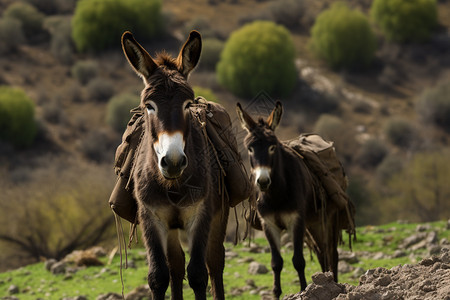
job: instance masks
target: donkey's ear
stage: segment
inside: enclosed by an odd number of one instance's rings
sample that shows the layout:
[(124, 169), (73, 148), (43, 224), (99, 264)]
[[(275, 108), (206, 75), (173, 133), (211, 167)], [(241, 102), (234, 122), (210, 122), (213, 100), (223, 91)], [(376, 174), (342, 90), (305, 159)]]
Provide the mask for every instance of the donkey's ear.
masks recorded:
[(187, 40), (183, 46), (177, 58), (177, 62), (179, 71), (186, 77), (188, 76), (190, 72), (194, 69), (198, 62), (200, 57), (202, 45), (202, 41), (200, 33), (198, 31), (192, 30)]
[(127, 31), (122, 35), (122, 39), (121, 39), (123, 51), (128, 61), (134, 70), (139, 76), (143, 78), (144, 82), (147, 82), (149, 78), (156, 69), (157, 65), (152, 58), (148, 53), (134, 38), (131, 32)]
[(255, 121), (252, 118), (247, 112), (245, 112), (240, 104), (241, 103), (237, 103), (236, 109), (238, 117), (243, 128), (250, 132), (256, 125)]
[(281, 119), (282, 113), (282, 105), (280, 101), (277, 101), (275, 108), (273, 110), (266, 121), (270, 129), (274, 131), (279, 124)]

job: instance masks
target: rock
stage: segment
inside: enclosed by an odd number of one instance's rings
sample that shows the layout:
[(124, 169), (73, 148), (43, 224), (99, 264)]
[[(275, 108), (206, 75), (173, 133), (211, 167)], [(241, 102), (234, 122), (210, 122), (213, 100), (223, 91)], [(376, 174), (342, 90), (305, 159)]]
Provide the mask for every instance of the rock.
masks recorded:
[(45, 261), (44, 265), (46, 270), (49, 271), (50, 271), (52, 267), (56, 262), (57, 264), (57, 260), (55, 259), (49, 259)]
[(113, 293), (111, 292), (106, 294), (100, 295), (95, 299), (97, 300), (122, 300), (122, 296), (116, 293)]
[(429, 232), (427, 236), (426, 241), (429, 244), (437, 244), (438, 242), (438, 235), (436, 231), (432, 231), (430, 232)]
[(442, 247), (438, 245), (429, 245), (428, 247), (428, 251), (430, 256), (439, 254), (441, 250)]
[(125, 295), (125, 299), (128, 300), (152, 300), (151, 293), (148, 285), (143, 285), (136, 288), (127, 294)]
[(403, 257), (407, 255), (405, 251), (401, 250), (395, 250), (392, 256), (392, 258), (398, 258)]
[(248, 273), (254, 275), (261, 274), (265, 274), (269, 272), (265, 265), (261, 264), (257, 262), (252, 262), (249, 264)]
[(88, 298), (84, 296), (76, 296), (74, 297), (65, 297), (60, 300), (88, 300)]
[(351, 272), (355, 268), (345, 261), (339, 261), (338, 266), (338, 273), (343, 273), (343, 274)]
[(63, 260), (52, 265), (52, 266), (50, 270), (53, 274), (64, 274), (66, 271), (66, 264)]
[(350, 264), (358, 263), (359, 261), (359, 260), (354, 252), (346, 251), (338, 249), (339, 253), (339, 260), (341, 261), (345, 261)]
[(423, 232), (431, 229), (431, 225), (429, 224), (419, 224), (418, 226), (417, 224), (416, 231), (417, 232)]
[(10, 295), (18, 294), (19, 292), (19, 287), (15, 285), (10, 285), (8, 289), (9, 296)]
[(416, 234), (414, 234), (404, 239), (398, 248), (401, 249), (406, 249), (413, 245), (418, 243), (425, 239), (426, 238), (428, 234), (425, 232), (420, 232)]
[(235, 258), (239, 256), (239, 254), (235, 252), (231, 251), (226, 251), (225, 254), (225, 258)]

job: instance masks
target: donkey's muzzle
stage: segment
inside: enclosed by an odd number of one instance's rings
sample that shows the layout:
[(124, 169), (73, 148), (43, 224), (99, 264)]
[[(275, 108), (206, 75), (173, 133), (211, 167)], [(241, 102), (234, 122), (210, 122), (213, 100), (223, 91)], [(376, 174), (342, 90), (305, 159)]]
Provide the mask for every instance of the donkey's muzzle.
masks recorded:
[(163, 176), (167, 179), (175, 179), (181, 176), (184, 170), (187, 166), (188, 165), (188, 161), (186, 155), (179, 153), (181, 154), (175, 155), (167, 155), (161, 158), (160, 166)]
[(259, 177), (257, 180), (257, 184), (259, 188), (262, 191), (267, 191), (271, 183), (271, 181), (270, 177)]

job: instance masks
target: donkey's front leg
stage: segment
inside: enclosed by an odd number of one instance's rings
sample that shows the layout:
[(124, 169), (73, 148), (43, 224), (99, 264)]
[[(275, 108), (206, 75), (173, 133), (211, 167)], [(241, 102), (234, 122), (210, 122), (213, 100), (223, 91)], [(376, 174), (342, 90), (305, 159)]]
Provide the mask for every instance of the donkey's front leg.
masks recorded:
[(196, 300), (201, 300), (206, 299), (206, 291), (208, 283), (208, 274), (206, 266), (206, 250), (211, 220), (211, 216), (200, 209), (187, 229), (187, 233), (189, 238), (190, 260), (187, 268), (187, 272), (189, 284), (194, 292)]
[(274, 279), (273, 284), (273, 295), (278, 299), (282, 293), (281, 284), (281, 273), (283, 266), (283, 260), (280, 254), (281, 229), (274, 224), (268, 222), (264, 222), (263, 229), (270, 246), (271, 252), (271, 265), (273, 272)]
[(144, 241), (147, 251), (147, 258), (149, 267), (148, 278), (148, 283), (154, 300), (163, 300), (170, 281), (169, 269), (166, 262), (166, 258), (162, 235), (167, 235), (167, 231), (161, 223), (156, 220), (154, 215), (148, 210), (140, 208), (139, 219), (142, 225)]
[(305, 230), (305, 226), (303, 218), (298, 218), (295, 222), (292, 230), (292, 234), (293, 242), (294, 252), (292, 260), (294, 267), (298, 274), (300, 282), (301, 290), (305, 290), (307, 285), (305, 275), (305, 267), (306, 263), (303, 254), (303, 247)]

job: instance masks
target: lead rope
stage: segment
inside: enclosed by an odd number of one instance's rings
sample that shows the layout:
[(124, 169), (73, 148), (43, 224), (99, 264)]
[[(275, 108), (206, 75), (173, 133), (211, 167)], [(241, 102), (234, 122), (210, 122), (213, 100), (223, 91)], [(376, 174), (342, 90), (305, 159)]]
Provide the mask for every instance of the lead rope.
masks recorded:
[[(123, 262), (122, 246), (125, 246), (126, 244), (125, 238), (123, 232), (123, 227), (119, 217), (113, 210), (115, 221), (117, 233), (118, 242), (120, 259), (120, 269), (121, 289), (122, 299), (125, 299), (124, 294), (124, 290), (123, 271)], [(125, 269), (127, 269), (128, 268), (127, 251), (126, 247), (123, 247), (125, 250)]]

